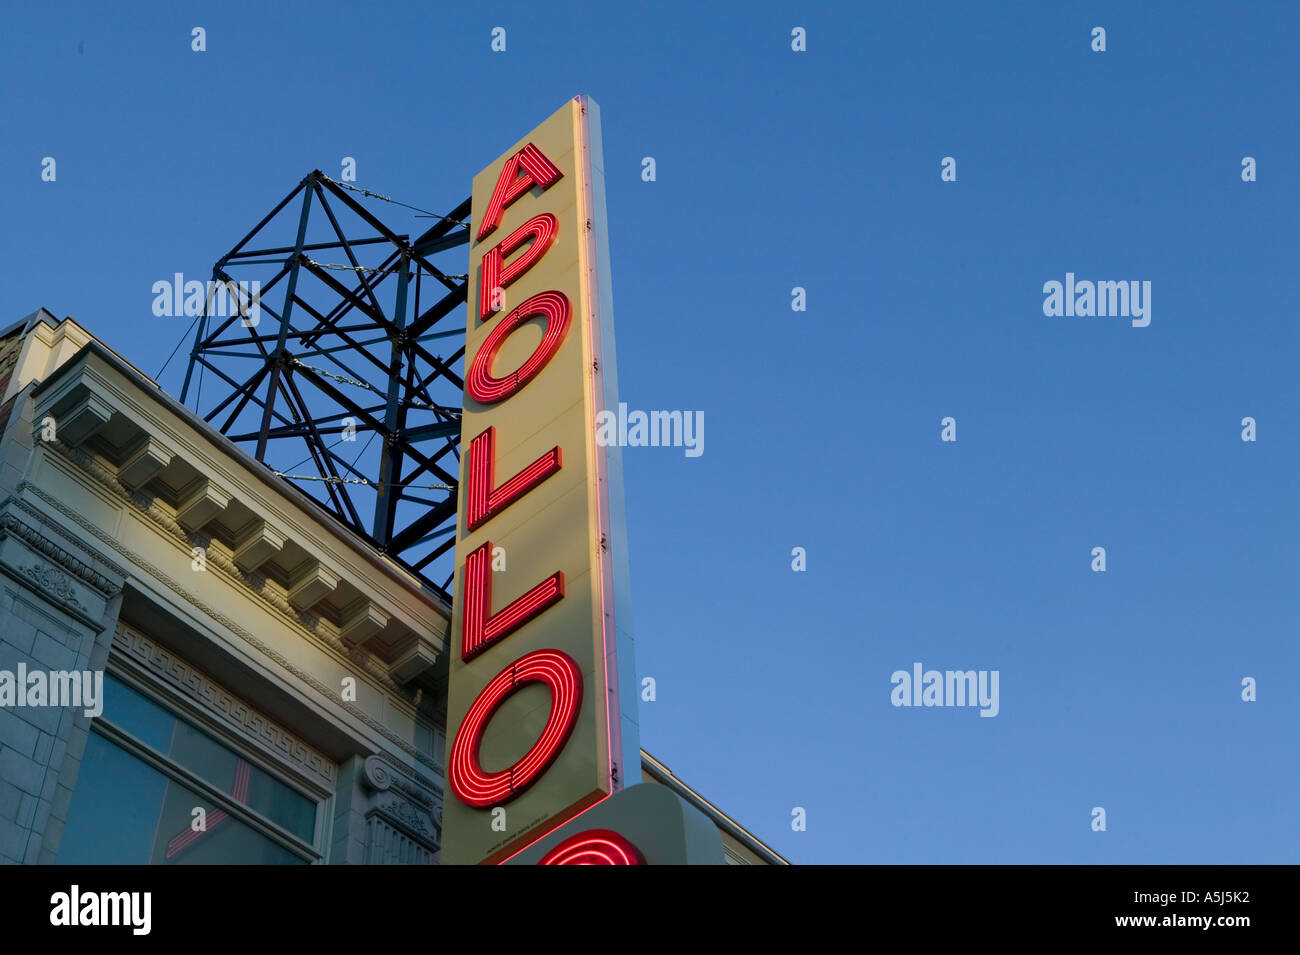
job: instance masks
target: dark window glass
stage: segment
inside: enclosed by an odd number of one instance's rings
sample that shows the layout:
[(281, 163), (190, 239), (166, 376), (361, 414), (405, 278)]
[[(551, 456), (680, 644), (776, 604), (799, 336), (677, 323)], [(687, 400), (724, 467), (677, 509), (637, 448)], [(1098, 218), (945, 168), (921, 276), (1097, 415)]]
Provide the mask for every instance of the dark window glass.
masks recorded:
[(124, 730), (162, 755), (306, 842), (314, 841), (317, 803), (252, 764), (205, 732), (171, 713), (111, 675), (106, 673), (104, 684), (104, 710), (102, 718)]
[[(86, 745), (59, 852), (59, 864), (305, 864), (302, 859), (99, 734), (92, 732)], [(204, 830), (197, 832), (193, 829), (196, 808), (204, 809)]]

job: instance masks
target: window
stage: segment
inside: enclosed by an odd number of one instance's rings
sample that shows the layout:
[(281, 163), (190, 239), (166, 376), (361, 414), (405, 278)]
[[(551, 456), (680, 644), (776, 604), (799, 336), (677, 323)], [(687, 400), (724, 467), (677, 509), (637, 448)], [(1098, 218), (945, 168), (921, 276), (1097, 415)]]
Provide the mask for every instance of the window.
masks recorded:
[(95, 722), (84, 753), (57, 861), (68, 864), (305, 864), (320, 859), (315, 844), (319, 803), (265, 770), (242, 753), (112, 675), (105, 674), (103, 714)]

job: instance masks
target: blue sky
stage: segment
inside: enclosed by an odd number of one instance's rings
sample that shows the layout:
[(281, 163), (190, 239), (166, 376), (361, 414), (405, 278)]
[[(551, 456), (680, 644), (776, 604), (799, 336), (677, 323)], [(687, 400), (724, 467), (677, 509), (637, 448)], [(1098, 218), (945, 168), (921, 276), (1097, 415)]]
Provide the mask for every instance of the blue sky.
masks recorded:
[[(639, 674), (656, 678), (658, 700), (640, 705), (644, 747), (794, 862), (1254, 863), (1300, 861), (1295, 498), (1297, 451), (1296, 95), (1300, 6), (1278, 2), (1240, 8), (1168, 3), (953, 4), (497, 4), (370, 6), (326, 3), (23, 5), (8, 12), (1, 45), (0, 322), (42, 307), (75, 317), (152, 375), (189, 322), (152, 316), (150, 285), (179, 271), (199, 277), (309, 171), (357, 158), (357, 184), (439, 212), (468, 196), (472, 175), (577, 92), (602, 106), (621, 394), (631, 408), (704, 411), (705, 454), (637, 447), (624, 451)], [(999, 670), (1000, 715), (982, 720), (974, 709), (892, 707), (890, 675), (919, 661), (929, 668)], [(1044, 316), (1042, 285), (1070, 272), (1080, 279), (1151, 281), (1153, 321)], [(188, 344), (161, 380), (178, 394)], [(207, 53), (190, 51), (192, 27), (207, 29)], [(957, 159), (957, 182), (940, 182), (942, 157)], [(942, 417), (957, 419), (957, 442), (940, 442)], [(1107, 548), (1107, 572), (1090, 571), (1092, 547)], [(1258, 182), (1241, 181), (1242, 157), (1256, 157)], [(494, 26), (507, 28), (507, 52), (489, 50)], [(791, 571), (792, 547), (807, 548), (807, 572)], [(1107, 52), (1090, 50), (1092, 27), (1107, 29)], [(1092, 807), (1107, 809), (1107, 832), (1090, 830)], [(1241, 441), (1242, 417), (1257, 419), (1258, 441)], [(807, 29), (807, 52), (791, 51), (792, 27)], [(56, 157), (57, 182), (40, 181), (44, 156)], [(1240, 700), (1245, 676), (1258, 680), (1258, 702)], [(792, 287), (807, 289), (807, 311), (791, 311)], [(807, 831), (791, 830), (791, 808), (807, 810)], [(656, 158), (657, 181), (641, 181), (644, 156)]]

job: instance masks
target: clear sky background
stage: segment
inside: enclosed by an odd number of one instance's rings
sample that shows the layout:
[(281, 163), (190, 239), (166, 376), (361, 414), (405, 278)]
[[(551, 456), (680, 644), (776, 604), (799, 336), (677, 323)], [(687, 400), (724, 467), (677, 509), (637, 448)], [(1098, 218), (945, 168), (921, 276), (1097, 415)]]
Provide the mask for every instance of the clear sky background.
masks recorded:
[[(190, 320), (153, 317), (151, 284), (179, 270), (197, 279), (313, 167), (338, 178), (342, 156), (356, 157), (358, 185), (442, 212), (469, 195), (471, 176), (577, 92), (602, 106), (621, 394), (631, 408), (704, 411), (705, 454), (641, 447), (624, 451), (638, 672), (657, 681), (657, 702), (641, 704), (642, 744), (698, 790), (795, 862), (1300, 863), (1297, 451), (1297, 187), (1300, 6), (1292, 3), (699, 4), (24, 3), (7, 8), (1, 45), (0, 323), (42, 307), (77, 319), (153, 375)], [(1000, 670), (1000, 710), (892, 707), (890, 675), (919, 661), (928, 668)], [(1151, 281), (1152, 322), (1043, 316), (1043, 284), (1070, 271), (1081, 279)], [(429, 224), (378, 206), (378, 216), (417, 233)], [(188, 342), (161, 380), (178, 395)], [(957, 419), (957, 443), (940, 442), (942, 417)], [(207, 53), (190, 51), (192, 27), (207, 29)], [(942, 157), (957, 159), (957, 182), (940, 182)], [(1241, 181), (1242, 157), (1257, 158), (1258, 182)], [(1258, 442), (1241, 441), (1242, 417), (1257, 419)], [(507, 52), (490, 51), (494, 26), (507, 28)], [(57, 182), (40, 181), (44, 156), (57, 158)], [(1107, 548), (1107, 572), (1090, 571), (1094, 546)], [(1107, 52), (1090, 50), (1092, 27), (1107, 29)], [(807, 289), (807, 312), (791, 311), (792, 287)], [(1245, 676), (1258, 680), (1258, 702), (1240, 700)], [(1106, 808), (1107, 832), (1090, 830), (1093, 806)], [(791, 571), (794, 546), (807, 548), (807, 572)], [(807, 52), (791, 51), (793, 27), (807, 29)], [(641, 181), (645, 156), (656, 159), (657, 182)], [(792, 831), (792, 808), (806, 809), (807, 831)]]

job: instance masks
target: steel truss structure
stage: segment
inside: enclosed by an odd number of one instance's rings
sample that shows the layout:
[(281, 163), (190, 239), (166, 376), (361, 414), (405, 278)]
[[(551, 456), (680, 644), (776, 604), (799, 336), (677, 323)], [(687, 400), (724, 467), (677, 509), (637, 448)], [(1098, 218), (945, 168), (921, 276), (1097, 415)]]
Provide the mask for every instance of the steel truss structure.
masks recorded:
[[(337, 520), (418, 575), (449, 601), (456, 522), (467, 280), (462, 251), (455, 271), (437, 268), (435, 258), (469, 242), (468, 197), (414, 240), (389, 228), (349, 193), (387, 199), (334, 180), (317, 170), (309, 174), (215, 265), (198, 323), (180, 400), (231, 440), (320, 503)], [(204, 401), (202, 385), (205, 375), (220, 384)]]

